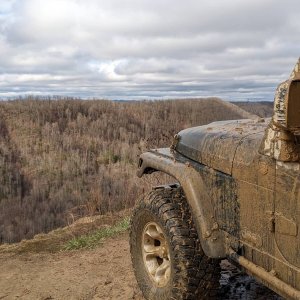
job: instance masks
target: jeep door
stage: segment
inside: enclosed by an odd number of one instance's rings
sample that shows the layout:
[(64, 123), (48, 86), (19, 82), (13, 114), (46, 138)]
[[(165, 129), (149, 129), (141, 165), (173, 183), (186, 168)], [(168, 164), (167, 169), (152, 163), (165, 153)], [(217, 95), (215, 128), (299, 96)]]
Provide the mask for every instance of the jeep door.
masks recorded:
[(275, 210), (274, 218), (275, 242), (275, 251), (276, 261), (275, 270), (279, 277), (281, 279), (290, 284), (294, 287), (300, 289), (300, 232), (299, 228), (300, 224), (300, 164), (291, 162), (277, 162), (276, 167), (276, 187)]
[(239, 203), (240, 217), (240, 234), (239, 238), (242, 243), (245, 257), (253, 262), (269, 271), (273, 269), (273, 261), (272, 256), (274, 252), (274, 243), (273, 220), (275, 192), (275, 160), (266, 156), (259, 154), (258, 152), (264, 132), (264, 131), (258, 133), (252, 134), (244, 138), (238, 147), (236, 153), (234, 160), (232, 174), (237, 184), (237, 190)]

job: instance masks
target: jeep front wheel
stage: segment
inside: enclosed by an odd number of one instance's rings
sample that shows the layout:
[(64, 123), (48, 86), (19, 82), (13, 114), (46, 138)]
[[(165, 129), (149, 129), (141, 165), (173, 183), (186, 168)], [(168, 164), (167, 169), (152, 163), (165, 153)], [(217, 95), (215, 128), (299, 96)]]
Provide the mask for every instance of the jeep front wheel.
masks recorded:
[(220, 270), (218, 261), (210, 259), (204, 255), (194, 225), (184, 194), (181, 188), (161, 188), (152, 191), (145, 197), (140, 202), (135, 209), (131, 220), (130, 241), (131, 256), (136, 279), (143, 294), (146, 299), (212, 299), (216, 294), (219, 283)]

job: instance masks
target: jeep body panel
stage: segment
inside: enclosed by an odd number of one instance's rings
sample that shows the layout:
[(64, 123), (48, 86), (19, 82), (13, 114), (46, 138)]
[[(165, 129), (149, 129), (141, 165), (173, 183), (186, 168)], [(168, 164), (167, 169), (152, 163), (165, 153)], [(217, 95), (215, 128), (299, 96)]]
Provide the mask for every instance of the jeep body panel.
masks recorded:
[[(176, 151), (180, 153), (186, 157), (227, 174), (232, 174), (232, 165), (238, 145), (249, 135), (260, 133), (262, 138), (266, 128), (266, 122), (260, 122), (256, 120), (245, 119), (247, 120), (238, 120), (214, 122), (207, 125), (196, 127), (186, 129), (178, 133), (178, 142), (176, 145)], [(258, 150), (251, 144), (249, 150), (252, 148), (256, 151)]]

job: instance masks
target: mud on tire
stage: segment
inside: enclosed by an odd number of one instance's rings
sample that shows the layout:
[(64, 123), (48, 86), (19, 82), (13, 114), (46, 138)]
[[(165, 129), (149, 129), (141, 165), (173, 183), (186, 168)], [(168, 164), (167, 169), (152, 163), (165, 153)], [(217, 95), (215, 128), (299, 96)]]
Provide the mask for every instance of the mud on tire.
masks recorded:
[(143, 295), (147, 299), (212, 299), (216, 296), (219, 285), (220, 270), (219, 261), (206, 257), (201, 248), (195, 227), (182, 189), (180, 188), (162, 188), (154, 190), (142, 199), (134, 210), (131, 221), (130, 236), (130, 245), (131, 257), (136, 278)]

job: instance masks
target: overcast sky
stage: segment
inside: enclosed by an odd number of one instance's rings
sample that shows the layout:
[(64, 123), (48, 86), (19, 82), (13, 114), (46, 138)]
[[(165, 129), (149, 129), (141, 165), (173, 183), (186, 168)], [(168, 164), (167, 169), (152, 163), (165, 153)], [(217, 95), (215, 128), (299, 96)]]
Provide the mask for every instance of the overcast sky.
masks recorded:
[(135, 99), (217, 96), (229, 100), (273, 100), (274, 90), (277, 84), (286, 78), (300, 55), (300, 0), (183, 0), (9, 0), (0, 0), (0, 98), (24, 95), (65, 95), (86, 98)]

